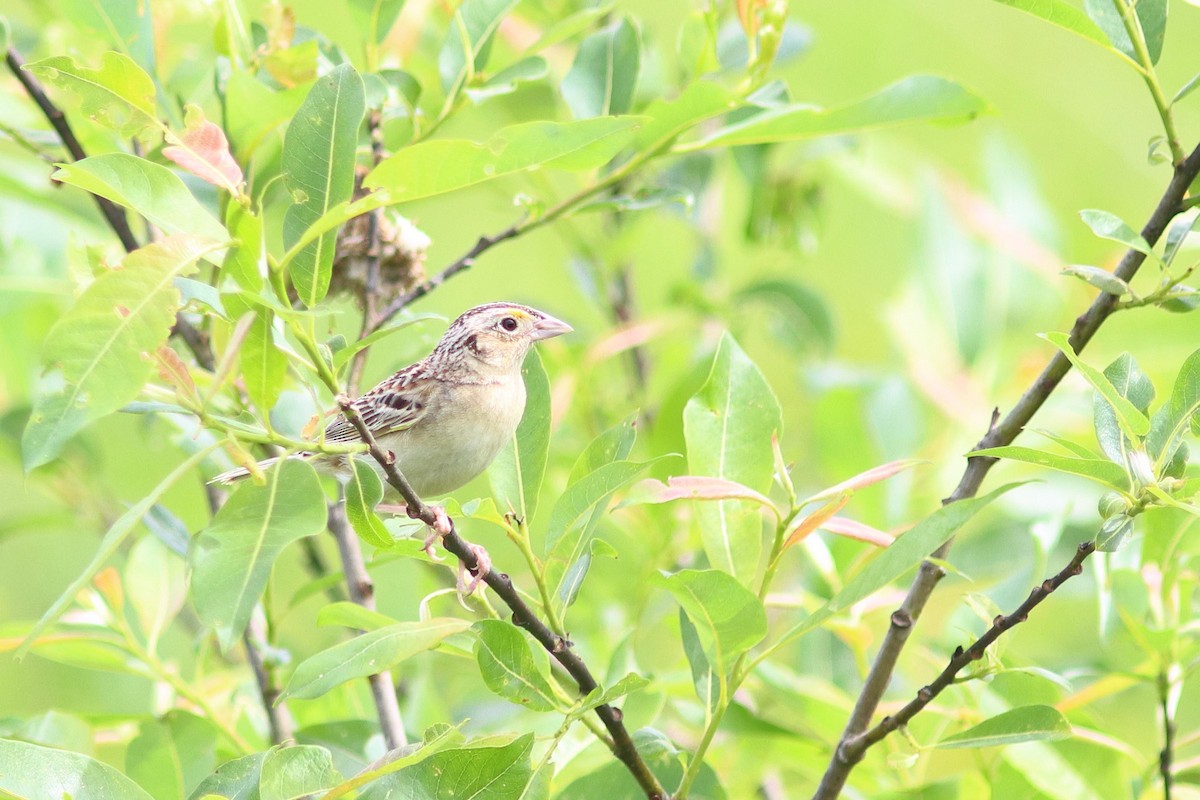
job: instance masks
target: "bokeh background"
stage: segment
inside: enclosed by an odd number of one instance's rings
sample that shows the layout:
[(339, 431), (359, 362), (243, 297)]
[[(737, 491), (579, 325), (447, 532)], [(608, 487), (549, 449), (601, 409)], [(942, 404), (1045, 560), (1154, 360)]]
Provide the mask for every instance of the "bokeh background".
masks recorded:
[[(687, 187), (695, 201), (612, 218), (600, 213), (548, 227), (497, 248), (413, 308), (450, 318), (471, 305), (501, 298), (527, 302), (571, 321), (577, 333), (545, 350), (557, 415), (550, 496), (591, 434), (641, 408), (653, 412), (638, 447), (642, 456), (682, 450), (681, 405), (700, 384), (720, 328), (730, 328), (768, 377), (785, 411), (784, 451), (799, 486), (814, 490), (889, 459), (917, 456), (928, 464), (856, 500), (855, 514), (879, 528), (897, 528), (927, 515), (952, 488), (993, 407), (1008, 408), (1053, 352), (1035, 333), (1068, 329), (1096, 291), (1059, 271), (1069, 263), (1111, 267), (1123, 249), (1090, 234), (1078, 210), (1104, 208), (1140, 228), (1170, 176), (1147, 155), (1160, 124), (1144, 85), (1127, 65), (1102, 48), (990, 0), (863, 0), (853, 3), (795, 3), (785, 56), (775, 70), (798, 100), (838, 106), (915, 72), (950, 76), (987, 98), (992, 111), (967, 125), (917, 127), (673, 161), (654, 172), (650, 184)], [(59, 465), (26, 476), (20, 467), (19, 438), (39, 370), (38, 342), (71, 299), (68, 275), (113, 242), (87, 196), (49, 184), (49, 166), (6, 136), (0, 141), (0, 622), (36, 619), (86, 563), (107, 524), (171, 470), (177, 453), (154, 424), (120, 414), (89, 429)], [(1001, 464), (987, 485), (1022, 477), (1043, 479), (1013, 492), (964, 534), (952, 557), (958, 571), (940, 586), (888, 698), (903, 699), (937, 672), (952, 647), (983, 626), (963, 595), (979, 593), (1008, 609), (1095, 529), (1098, 490), (1082, 481)], [(770, 759), (809, 775), (823, 764), (897, 593), (857, 620), (808, 637), (790, 655), (792, 672), (759, 677), (779, 693), (779, 708), (730, 720), (726, 730)], [(675, 625), (672, 605), (646, 583), (667, 552), (686, 562), (688, 533), (626, 523), (644, 511), (621, 510), (603, 528), (623, 560), (599, 560), (588, 583), (588, 617), (572, 620), (586, 655), (599, 661), (625, 647), (650, 671), (678, 672), (678, 653), (656, 652), (656, 641)], [(30, 657), (18, 663), (0, 655), (0, 727), (18, 731), (33, 719), (118, 762), (119, 738), (93, 740), (93, 730), (155, 708), (154, 687), (141, 678)], [(1007, 673), (991, 682), (995, 695), (1057, 702), (1103, 675), (1134, 668), (1142, 656), (1122, 632), (1098, 630), (1098, 575), (1090, 571), (1008, 640), (1005, 659), (1063, 673), (1068, 687), (1029, 673)], [(501, 180), (402, 208), (432, 239), (427, 265), (436, 270), (516, 218), (515, 193), (556, 191), (556, 176)], [(1200, 344), (1200, 318), (1146, 309), (1119, 314), (1105, 325), (1086, 353), (1096, 366), (1131, 351), (1164, 395), (1182, 359)], [(470, 717), (482, 730), (513, 711), (432, 654), (405, 667), (406, 712), (412, 720)], [(202, 87), (213, 26), (203, 4), (155, 1), (160, 71), (178, 86)], [(638, 96), (652, 99), (677, 80), (676, 40), (694, 6), (676, 1), (616, 3), (639, 22), (646, 49)], [(15, 42), (30, 60), (64, 52), (97, 57), (67, 24), (73, 0), (2, 0)], [(1078, 703), (1084, 718), (1149, 759), (1158, 745), (1152, 691), (1144, 686)], [(638, 387), (626, 358), (597, 356), (615, 328), (609, 304), (595, 280), (629, 276), (635, 319), (651, 325), (646, 386)], [(1124, 797), (1133, 757), (1079, 738), (1052, 749), (1097, 797)], [(1174, 1), (1158, 73), (1170, 94), (1199, 70), (1200, 6)], [(558, 101), (549, 87), (534, 87), (449, 121), (441, 134), (477, 137), (479, 129), (547, 115)], [(438, 582), (417, 563), (394, 561), (373, 568), (382, 609), (404, 619)], [(1091, 389), (1073, 374), (1035, 421), (1035, 426), (1091, 444)], [(444, 325), (430, 320), (372, 353), (367, 384), (427, 352)], [(440, 41), (445, 13), (432, 3), (411, 0), (389, 42), (418, 53)], [(316, 595), (300, 600), (277, 620), (283, 646), (307, 653), (338, 640), (337, 631), (312, 627)], [(340, 0), (294, 0), (297, 21), (350, 48), (358, 40)], [(41, 128), (35, 109), (8, 74), (0, 76), (0, 120), (15, 129)], [(283, 608), (308, 581), (294, 547), (278, 564), (270, 601)], [(170, 491), (165, 502), (193, 531), (204, 524), (201, 487), (188, 482)], [(339, 703), (348, 716), (372, 716), (366, 693), (349, 689), (309, 703), (313, 718)], [(1185, 146), (1200, 136), (1200, 92), (1175, 109)], [(819, 569), (799, 558), (782, 586), (822, 591)], [(194, 623), (173, 629), (168, 647), (183, 660), (201, 636)], [(629, 719), (652, 718), (668, 697), (650, 692), (630, 702)], [(501, 563), (516, 561), (501, 537), (483, 528), (473, 532)], [(972, 757), (950, 753), (923, 762), (930, 775), (958, 770)], [(836, 564), (854, 563), (863, 545), (833, 539), (826, 543)], [(1181, 705), (1181, 725), (1200, 723), (1200, 691), (1190, 686)], [(1141, 538), (1111, 560), (1110, 571), (1136, 564)], [(352, 334), (355, 316), (347, 304), (330, 326)], [(766, 280), (787, 283), (790, 300), (760, 289)], [(546, 2), (532, 14), (549, 19), (569, 4)], [(103, 147), (105, 133), (82, 124), (83, 135)], [(461, 493), (464, 498), (488, 492), (482, 479)], [(406, 63), (419, 76), (431, 66)]]

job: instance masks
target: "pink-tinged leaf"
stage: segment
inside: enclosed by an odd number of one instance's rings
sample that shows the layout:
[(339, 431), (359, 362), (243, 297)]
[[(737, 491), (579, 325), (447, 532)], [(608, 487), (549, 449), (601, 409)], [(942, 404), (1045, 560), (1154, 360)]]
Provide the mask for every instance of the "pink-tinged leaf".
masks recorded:
[(822, 527), (842, 508), (847, 504), (850, 498), (850, 493), (845, 493), (830, 500), (816, 511), (800, 520), (790, 532), (783, 546), (785, 550), (805, 538), (815, 530)]
[(822, 523), (819, 527), (826, 531), (880, 547), (886, 547), (894, 541), (894, 537), (890, 534), (859, 522), (847, 518), (834, 516)]
[(743, 500), (757, 503), (777, 513), (774, 504), (765, 496), (739, 483), (721, 478), (698, 476), (672, 476), (666, 484), (655, 479), (642, 480), (631, 489), (622, 505), (664, 503), (682, 499), (699, 500)]
[(802, 505), (825, 500), (846, 493), (852, 494), (858, 490), (891, 477), (923, 462), (913, 459), (906, 459), (891, 462), (872, 468), (834, 486), (828, 488), (804, 500)]
[(163, 148), (162, 155), (183, 169), (207, 182), (237, 195), (244, 178), (241, 168), (230, 153), (228, 141), (222, 129), (205, 118), (202, 110), (197, 105), (188, 105), (185, 120), (186, 127), (182, 137), (172, 133), (168, 135), (168, 140), (173, 143)]

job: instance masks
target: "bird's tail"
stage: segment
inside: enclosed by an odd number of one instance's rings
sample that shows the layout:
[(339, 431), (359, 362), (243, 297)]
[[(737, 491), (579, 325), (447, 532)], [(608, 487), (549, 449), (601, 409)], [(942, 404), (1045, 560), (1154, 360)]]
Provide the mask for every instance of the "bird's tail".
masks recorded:
[[(209, 484), (216, 484), (229, 485), (250, 476), (250, 470), (244, 467), (239, 467), (220, 474), (208, 481)], [(257, 462), (257, 466), (259, 470), (264, 470), (268, 468), (280, 459), (276, 457), (273, 457)]]

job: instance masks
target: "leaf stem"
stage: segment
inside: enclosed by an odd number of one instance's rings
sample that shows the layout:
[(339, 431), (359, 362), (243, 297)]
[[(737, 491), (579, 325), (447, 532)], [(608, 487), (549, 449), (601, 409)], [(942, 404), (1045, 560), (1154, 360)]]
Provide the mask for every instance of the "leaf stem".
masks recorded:
[(1138, 61), (1139, 70), (1148, 88), (1161, 120), (1164, 131), (1172, 156), (1172, 163), (1177, 168), (1182, 165), (1185, 155), (1176, 128), (1170, 102), (1166, 97), (1159, 82), (1153, 61), (1150, 56), (1140, 20), (1137, 16), (1134, 3), (1129, 0), (1113, 0), (1117, 7)]

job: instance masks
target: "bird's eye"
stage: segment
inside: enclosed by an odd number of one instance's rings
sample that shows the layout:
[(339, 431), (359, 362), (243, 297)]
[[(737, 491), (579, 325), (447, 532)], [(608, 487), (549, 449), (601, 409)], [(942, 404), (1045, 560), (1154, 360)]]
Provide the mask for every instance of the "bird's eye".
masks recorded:
[(518, 326), (518, 323), (516, 319), (510, 316), (502, 319), (500, 323), (501, 327), (505, 330), (511, 332), (516, 330)]

